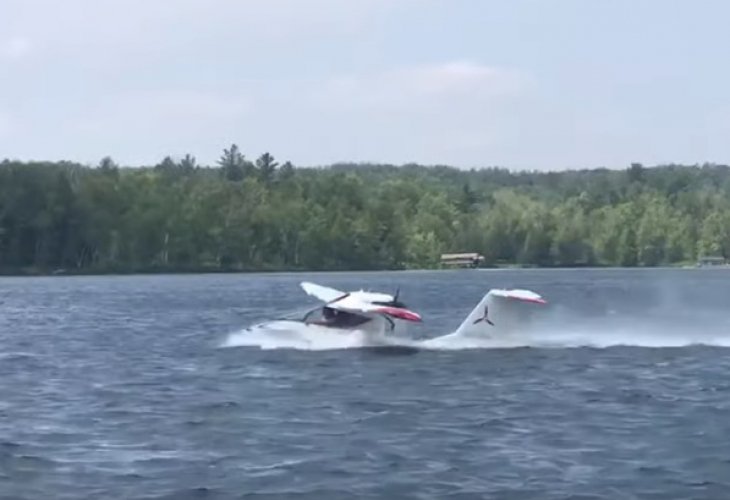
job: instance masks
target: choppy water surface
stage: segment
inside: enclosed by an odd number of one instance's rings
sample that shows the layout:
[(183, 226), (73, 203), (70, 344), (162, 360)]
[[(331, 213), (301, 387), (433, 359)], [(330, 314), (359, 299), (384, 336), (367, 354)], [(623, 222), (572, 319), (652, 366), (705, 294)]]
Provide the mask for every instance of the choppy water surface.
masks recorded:
[[(546, 499), (571, 498), (728, 498), (730, 494), (730, 348), (730, 270), (470, 271), (444, 272), (0, 279), (0, 497), (5, 498), (465, 498)], [(453, 330), (490, 287), (521, 287), (535, 290), (550, 300), (525, 348), (426, 349), (407, 355), (359, 348), (335, 349), (323, 344), (295, 350), (273, 338), (248, 343), (244, 327), (315, 303), (297, 287), (303, 278), (343, 289), (401, 290), (401, 297), (426, 320), (410, 330), (412, 339), (433, 338)]]

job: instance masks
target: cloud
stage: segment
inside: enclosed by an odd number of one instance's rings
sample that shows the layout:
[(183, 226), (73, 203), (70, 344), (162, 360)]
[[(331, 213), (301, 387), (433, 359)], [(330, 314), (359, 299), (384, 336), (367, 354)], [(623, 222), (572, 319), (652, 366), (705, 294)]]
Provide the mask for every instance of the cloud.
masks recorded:
[[(403, 67), (377, 73), (357, 76), (350, 75), (332, 78), (326, 82), (315, 96), (316, 103), (324, 107), (333, 107), (337, 109), (366, 110), (376, 113), (395, 111), (416, 111), (447, 107), (457, 103), (462, 107), (471, 107), (475, 105), (486, 105), (500, 98), (517, 94), (526, 87), (527, 80), (524, 76), (514, 71), (483, 65), (469, 61), (456, 61), (439, 64)], [(454, 111), (465, 111), (465, 109), (458, 109)]]
[[(511, 69), (491, 66), (468, 60), (456, 60), (440, 63), (404, 66), (365, 74), (338, 76), (326, 80), (311, 90), (306, 110), (297, 101), (290, 106), (302, 117), (318, 116), (308, 126), (305, 118), (298, 120), (300, 141), (287, 145), (295, 148), (289, 155), (316, 163), (310, 144), (322, 145), (316, 152), (322, 163), (344, 160), (435, 163), (468, 164), (492, 164), (496, 159), (488, 154), (509, 135), (519, 134), (519, 124), (515, 117), (520, 115), (535, 85), (529, 75)], [(294, 128), (287, 133), (296, 135)]]
[[(718, 65), (727, 36), (720, 25), (724, 17), (693, 8), (674, 14), (654, 0), (627, 18), (621, 8), (603, 9), (597, 18), (591, 8), (574, 9), (578, 0), (539, 9), (536, 1), (490, 2), (427, 0), (167, 0), (0, 0), (0, 109), (4, 114), (3, 154), (28, 157), (97, 159), (106, 153), (128, 163), (157, 161), (163, 154), (191, 151), (202, 161), (215, 161), (221, 149), (236, 140), (245, 151), (268, 151), (299, 164), (324, 164), (339, 160), (504, 165), (514, 167), (614, 165), (665, 158), (681, 161), (727, 157), (727, 71)], [(627, 32), (617, 41), (595, 35), (598, 18)], [(694, 36), (675, 37), (671, 26), (691, 27)], [(645, 22), (658, 13), (665, 16), (665, 23)]]
[[(235, 141), (252, 154), (266, 150), (300, 164), (320, 164), (343, 160), (440, 163), (470, 163), (502, 139), (515, 106), (531, 86), (528, 76), (518, 71), (446, 54), (441, 61), (414, 64), (412, 58), (386, 51), (390, 18), (409, 19), (415, 9), (423, 9), (421, 0), (362, 0), (354, 3), (337, 0), (267, 0), (179, 0), (174, 4), (136, 0), (93, 2), (78, 0), (8, 0), (14, 20), (0, 19), (0, 31), (19, 30), (26, 38), (12, 43), (14, 57), (22, 57), (33, 49), (33, 62), (0, 83), (0, 94), (7, 95), (5, 107), (14, 113), (12, 150), (25, 154), (89, 159), (109, 154), (125, 164), (153, 163), (166, 154), (195, 153), (201, 161), (215, 161), (221, 149)], [(50, 76), (56, 83), (51, 89), (45, 85)]]
[(0, 58), (14, 60), (23, 58), (31, 52), (32, 46), (29, 39), (21, 37), (16, 37), (3, 41), (5, 42), (0, 42)]
[(66, 157), (89, 161), (107, 154), (125, 164), (149, 164), (168, 154), (194, 153), (201, 162), (214, 162), (223, 148), (236, 141), (249, 156), (268, 150), (280, 158), (290, 159), (300, 165), (326, 164), (338, 161), (367, 161), (445, 163), (468, 166), (483, 158), (483, 164), (494, 164), (494, 158), (488, 155), (509, 137), (521, 132), (515, 120), (532, 88), (532, 82), (528, 75), (508, 68), (496, 67), (469, 60), (448, 61), (416, 65), (394, 65), (389, 68), (311, 77), (243, 79), (236, 83), (151, 81), (145, 86), (139, 80), (130, 86), (104, 85), (103, 92), (78, 94), (71, 89), (63, 101), (44, 101), (53, 112), (44, 116), (43, 124), (48, 130), (31, 127), (30, 109), (24, 111), (25, 120), (17, 125), (27, 140), (13, 146), (22, 153), (36, 155), (37, 144), (30, 140), (35, 135), (51, 134), (54, 139), (43, 143), (51, 157)]

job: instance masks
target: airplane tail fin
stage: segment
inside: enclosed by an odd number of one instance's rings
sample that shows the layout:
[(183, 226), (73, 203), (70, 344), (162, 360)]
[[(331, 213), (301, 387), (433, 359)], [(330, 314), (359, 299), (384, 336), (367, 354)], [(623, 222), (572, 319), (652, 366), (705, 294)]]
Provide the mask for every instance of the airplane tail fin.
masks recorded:
[(535, 304), (546, 304), (545, 300), (539, 295), (529, 290), (504, 290), (494, 289), (489, 291), (469, 314), (454, 333), (455, 335), (470, 336), (474, 335), (483, 336), (490, 336), (496, 334), (502, 335), (525, 327), (529, 322), (533, 311), (531, 306)]

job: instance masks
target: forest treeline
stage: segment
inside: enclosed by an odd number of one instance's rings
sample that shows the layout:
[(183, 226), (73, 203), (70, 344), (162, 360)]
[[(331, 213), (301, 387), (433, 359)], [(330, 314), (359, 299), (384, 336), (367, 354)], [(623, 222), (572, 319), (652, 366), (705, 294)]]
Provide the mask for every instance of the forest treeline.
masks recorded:
[(66, 162), (21, 162), (6, 160), (0, 163), (0, 271), (4, 273), (274, 270), (346, 270), (434, 268), (442, 252), (478, 252), (485, 256), (485, 265), (513, 264), (543, 266), (652, 266), (695, 261), (700, 255), (730, 256), (730, 167), (718, 165), (645, 167), (636, 163), (623, 170), (600, 169), (556, 172), (514, 172), (496, 167), (469, 171), (443, 167), (338, 164), (323, 168), (297, 168), (266, 153), (251, 161), (234, 145), (224, 151), (216, 166), (200, 166), (190, 154), (180, 159), (165, 158), (156, 166), (121, 169), (110, 157), (92, 167)]

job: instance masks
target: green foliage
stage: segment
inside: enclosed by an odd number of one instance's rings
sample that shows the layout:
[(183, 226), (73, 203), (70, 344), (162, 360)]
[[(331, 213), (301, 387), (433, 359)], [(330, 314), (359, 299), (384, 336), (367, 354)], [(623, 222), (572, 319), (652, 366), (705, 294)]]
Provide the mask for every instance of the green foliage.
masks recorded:
[(93, 168), (65, 162), (47, 163), (0, 162), (0, 271), (13, 273), (31, 271), (107, 272), (306, 269), (313, 270), (436, 268), (443, 252), (480, 252), (488, 265), (513, 264), (547, 266), (654, 266), (691, 261), (702, 255), (721, 255), (730, 259), (730, 168), (717, 165), (645, 167), (637, 162), (624, 170), (603, 169), (559, 172), (512, 172), (496, 168), (466, 171), (445, 167), (336, 164), (328, 168), (296, 168), (288, 161), (280, 165), (269, 152), (250, 163), (235, 144), (224, 150), (216, 167), (202, 167), (190, 153), (178, 161), (169, 155), (151, 168), (121, 168), (108, 156)]

